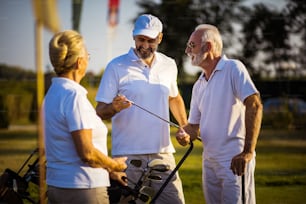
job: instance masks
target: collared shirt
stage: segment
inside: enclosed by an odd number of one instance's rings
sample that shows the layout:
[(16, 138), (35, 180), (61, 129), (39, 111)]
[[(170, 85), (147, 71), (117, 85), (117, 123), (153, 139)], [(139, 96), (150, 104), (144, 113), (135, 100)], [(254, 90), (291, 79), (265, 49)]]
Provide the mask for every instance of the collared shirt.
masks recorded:
[[(169, 121), (169, 96), (175, 97), (178, 93), (178, 89), (176, 80), (177, 76), (177, 68), (174, 60), (156, 51), (154, 59), (151, 67), (149, 67), (141, 61), (135, 53), (132, 47), (127, 54), (117, 57), (109, 63), (104, 73), (97, 93), (96, 100), (97, 102), (111, 103), (114, 97), (118, 94), (126, 95), (127, 99), (132, 101), (136, 104)], [(170, 129), (167, 123), (144, 111), (135, 106), (123, 110), (112, 117), (112, 155), (142, 154), (161, 153), (170, 153), (175, 151), (170, 139)]]
[(45, 97), (43, 106), (44, 110), (45, 140), (45, 144), (47, 164), (46, 180), (48, 185), (65, 188), (90, 188), (108, 186), (109, 184), (109, 178), (108, 173), (105, 169), (99, 168), (92, 168), (83, 162), (78, 155), (71, 133), (72, 131), (86, 129), (92, 129), (92, 141), (94, 145), (98, 150), (107, 155), (107, 129), (105, 125), (97, 115), (95, 110), (87, 98), (87, 91), (79, 84), (69, 79), (60, 77), (56, 77), (52, 79), (52, 84)]
[(205, 78), (203, 72), (194, 85), (192, 95), (190, 113), (188, 121), (192, 124), (199, 124), (201, 137), (204, 145), (204, 156), (206, 159), (213, 158), (211, 159), (224, 160), (231, 159), (234, 155), (240, 153), (243, 147), (245, 136), (245, 107), (243, 103), (246, 98), (251, 95), (258, 92), (249, 75), (245, 67), (240, 61), (226, 58), (226, 56), (222, 56), (211, 76), (208, 81)]

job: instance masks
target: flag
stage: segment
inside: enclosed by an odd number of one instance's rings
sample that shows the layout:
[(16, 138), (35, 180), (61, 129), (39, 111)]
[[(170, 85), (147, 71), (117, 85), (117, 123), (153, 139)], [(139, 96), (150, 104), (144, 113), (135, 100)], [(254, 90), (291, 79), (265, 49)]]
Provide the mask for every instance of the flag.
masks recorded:
[(114, 27), (118, 24), (119, 20), (119, 6), (120, 0), (109, 0), (108, 7), (108, 23), (110, 27)]
[(32, 3), (33, 7), (34, 15), (36, 22), (39, 22), (43, 24), (43, 26), (53, 32), (57, 32), (60, 30), (59, 19), (58, 15), (57, 14), (57, 1), (55, 0), (32, 0), (33, 4)]

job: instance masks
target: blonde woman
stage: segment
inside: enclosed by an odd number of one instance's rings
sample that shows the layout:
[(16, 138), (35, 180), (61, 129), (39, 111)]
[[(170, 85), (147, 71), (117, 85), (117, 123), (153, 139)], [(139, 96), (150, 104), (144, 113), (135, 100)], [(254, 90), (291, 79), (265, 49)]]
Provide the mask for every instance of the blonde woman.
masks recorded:
[(122, 184), (127, 185), (121, 178), (126, 175), (122, 171), (127, 167), (125, 163), (126, 158), (119, 158), (113, 159), (107, 156), (107, 129), (105, 125), (102, 121), (96, 114), (95, 110), (88, 100), (86, 89), (79, 84), (81, 80), (85, 75), (89, 59), (89, 55), (86, 49), (82, 36), (76, 31), (68, 30), (54, 35), (49, 44), (49, 56), (55, 72), (57, 76), (52, 79), (52, 83), (44, 99), (45, 141), (46, 158), (47, 160), (46, 181), (48, 186), (48, 203), (101, 204), (109, 204), (107, 188), (110, 184), (109, 179), (109, 172), (113, 179), (119, 180)]

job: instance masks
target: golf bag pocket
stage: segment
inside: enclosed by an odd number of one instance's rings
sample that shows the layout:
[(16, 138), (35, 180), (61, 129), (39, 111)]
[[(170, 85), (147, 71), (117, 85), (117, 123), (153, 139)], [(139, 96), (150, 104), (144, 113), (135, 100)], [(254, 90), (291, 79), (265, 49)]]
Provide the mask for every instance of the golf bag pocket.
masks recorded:
[(6, 169), (4, 173), (1, 175), (0, 180), (0, 203), (13, 204), (21, 204), (23, 203), (22, 199), (20, 195), (25, 194), (28, 186), (27, 182), (15, 172), (9, 169)]

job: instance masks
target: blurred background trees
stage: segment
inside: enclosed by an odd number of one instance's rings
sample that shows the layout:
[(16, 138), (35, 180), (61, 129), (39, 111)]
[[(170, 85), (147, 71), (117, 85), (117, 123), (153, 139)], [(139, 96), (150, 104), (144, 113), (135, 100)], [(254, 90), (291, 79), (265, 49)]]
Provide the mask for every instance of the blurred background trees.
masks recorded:
[(218, 1), (210, 0), (162, 0), (158, 1), (154, 0), (139, 0), (137, 4), (143, 9), (141, 13), (150, 13), (159, 17), (163, 23), (164, 27), (164, 40), (159, 49), (175, 59), (179, 68), (179, 79), (182, 81), (186, 76), (184, 65), (186, 57), (184, 54), (185, 46), (190, 34), (197, 25), (201, 23), (207, 23), (216, 25), (222, 34), (224, 42), (224, 50), (227, 55), (241, 59), (247, 66), (252, 75), (256, 77), (279, 77), (284, 78), (305, 76), (306, 72), (305, 64), (306, 20), (306, 7), (304, 1), (300, 0), (293, 0), (283, 1), (284, 5), (281, 9), (275, 5), (263, 3), (258, 3), (248, 7), (245, 0), (222, 0)]
[[(178, 80), (180, 89), (188, 110), (191, 94), (191, 89), (194, 82), (197, 78), (197, 74), (191, 74), (186, 71), (186, 66), (190, 65), (184, 52), (189, 36), (197, 25), (203, 23), (215, 24), (220, 29), (224, 43), (224, 53), (233, 58), (237, 58), (244, 62), (261, 94), (264, 101), (269, 98), (282, 97), (290, 98), (295, 96), (306, 101), (306, 5), (303, 0), (289, 0), (278, 1), (279, 5), (272, 4), (264, 1), (250, 5), (250, 0), (221, 0), (217, 1), (211, 0), (137, 0), (137, 5), (142, 9), (140, 13), (135, 13), (135, 18), (131, 20), (131, 25), (141, 13), (150, 13), (159, 17), (163, 23), (164, 39), (158, 50), (174, 58), (178, 65), (179, 73)], [(20, 67), (0, 64), (0, 128), (5, 128), (10, 124), (27, 124), (36, 122), (37, 118), (36, 93), (36, 73)], [(88, 97), (95, 106), (95, 93), (103, 73), (96, 75), (89, 72), (81, 82), (88, 90)], [(54, 74), (48, 66), (45, 75), (45, 87), (48, 88)], [(290, 118), (291, 110), (287, 110), (284, 118)], [(272, 118), (264, 117), (271, 122), (277, 119), (273, 116)], [(306, 121), (301, 125), (306, 127)]]

